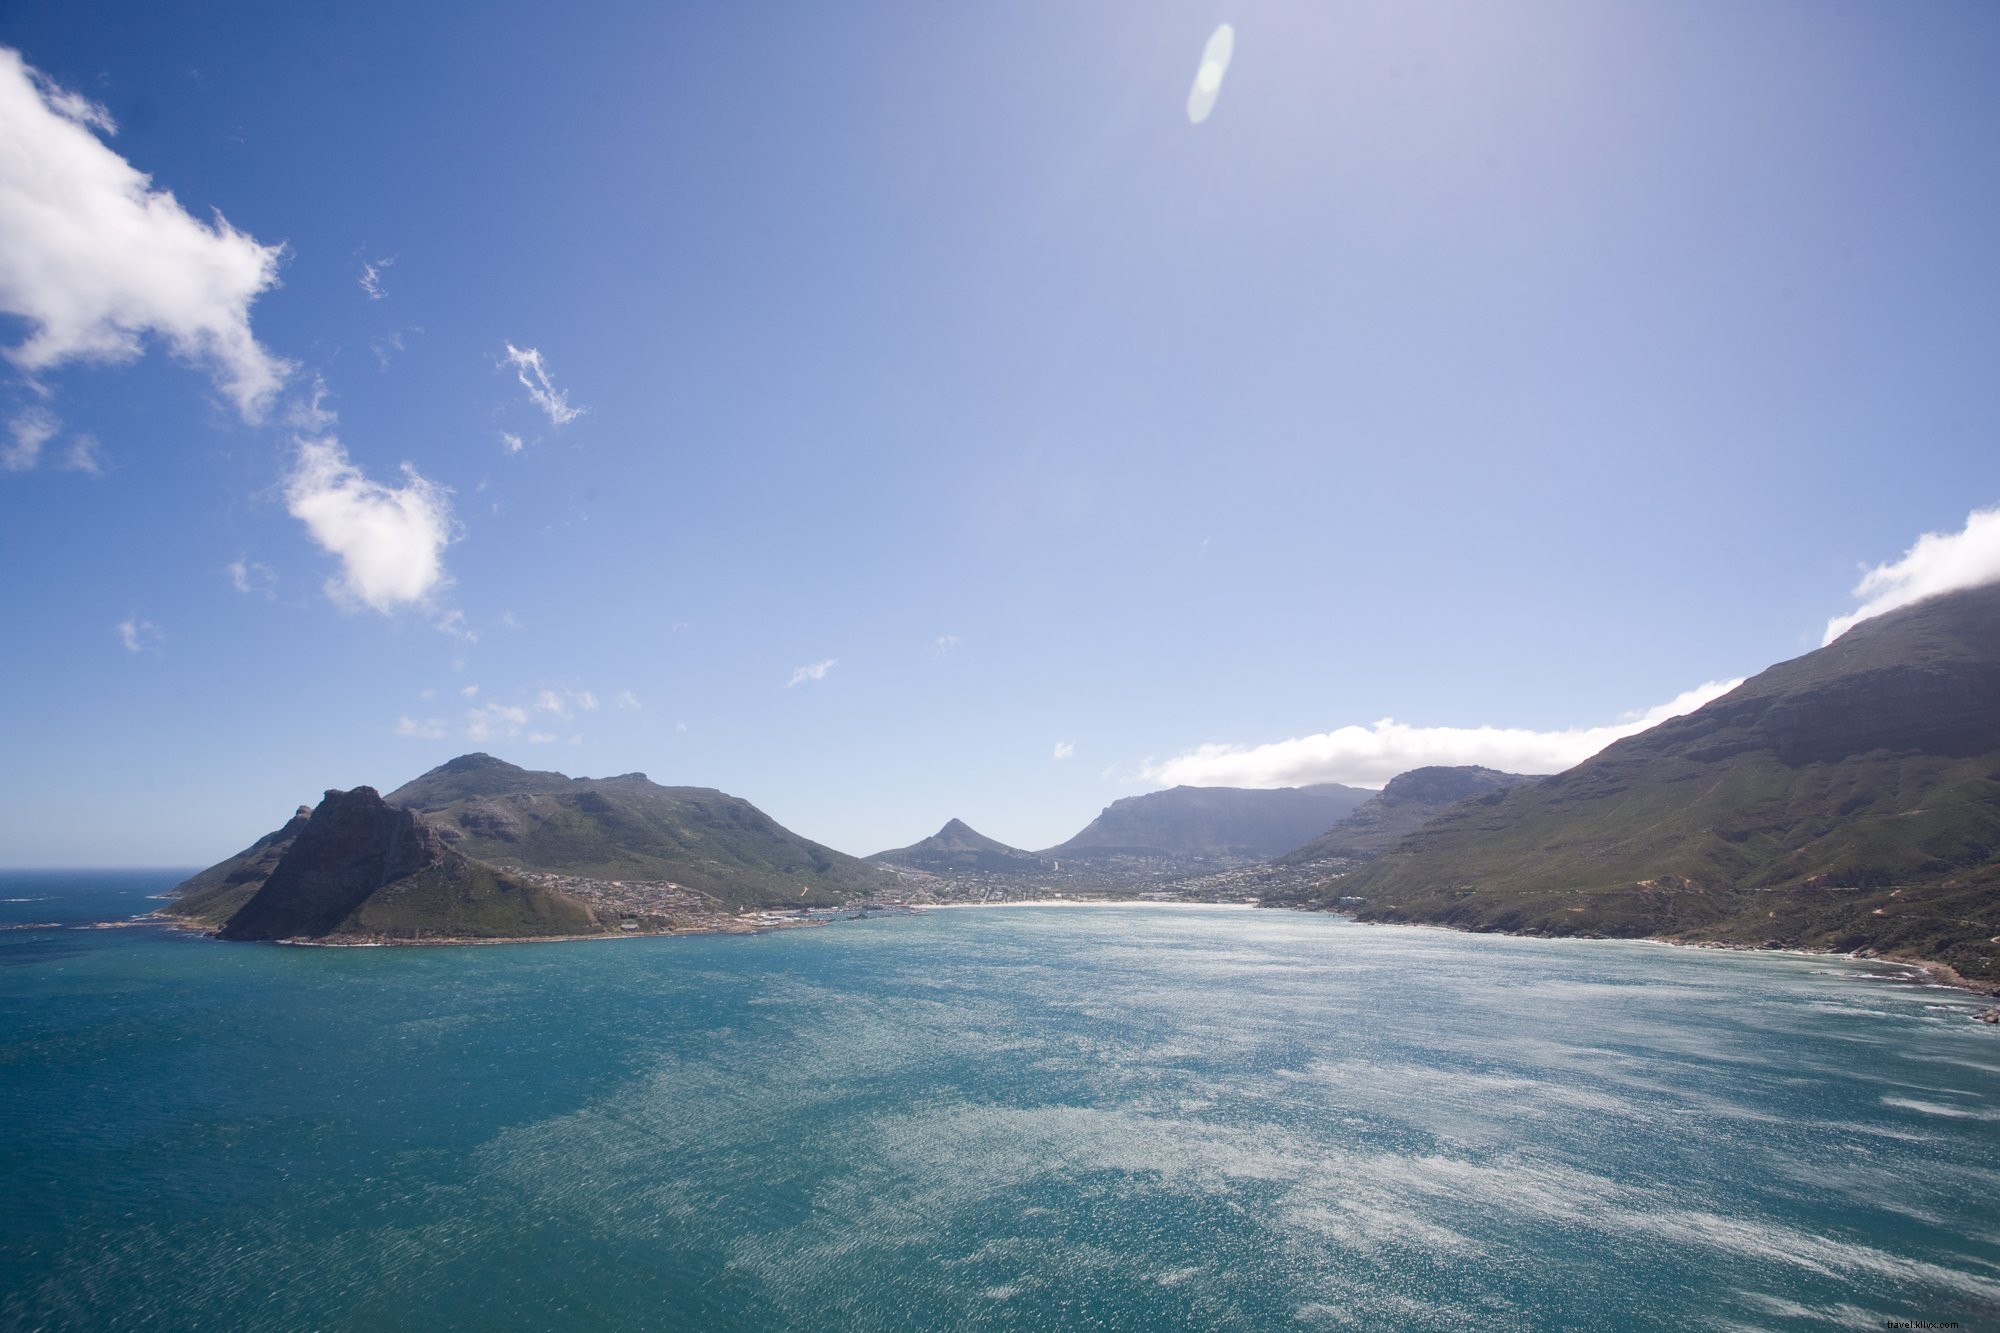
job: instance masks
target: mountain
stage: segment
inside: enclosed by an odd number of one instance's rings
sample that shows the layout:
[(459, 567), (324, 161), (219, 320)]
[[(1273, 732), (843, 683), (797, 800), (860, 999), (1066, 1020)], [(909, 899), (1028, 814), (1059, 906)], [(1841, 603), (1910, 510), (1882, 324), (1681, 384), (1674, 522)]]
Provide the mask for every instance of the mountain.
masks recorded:
[(261, 838), (245, 850), (201, 872), (177, 886), (170, 914), (210, 926), (220, 927), (260, 889), (311, 817), (312, 807), (300, 805), (292, 819), (281, 828)]
[(448, 762), (382, 797), (369, 787), (334, 793), (243, 851), (182, 882), (163, 911), (238, 939), (363, 936), (528, 937), (630, 928), (675, 929), (759, 906), (830, 906), (894, 884), (893, 873), (794, 835), (745, 801), (709, 789), (660, 787), (638, 773), (597, 780), (526, 770), (487, 755), (473, 753)]
[(936, 833), (910, 846), (876, 853), (866, 859), (871, 862), (905, 867), (936, 873), (971, 870), (998, 872), (1031, 872), (1047, 866), (1042, 858), (981, 835), (960, 820), (953, 818)]
[(1072, 839), (1038, 854), (1056, 860), (1128, 856), (1244, 862), (1262, 862), (1293, 850), (1345, 817), (1376, 793), (1337, 784), (1322, 784), (1297, 788), (1253, 789), (1184, 786), (1117, 800)]
[(1300, 865), (1332, 859), (1368, 860), (1381, 853), (1456, 803), (1538, 781), (1539, 777), (1507, 773), (1478, 766), (1429, 766), (1404, 772), (1325, 833), (1276, 860), (1281, 865)]
[(1831, 644), (1767, 670), (1705, 707), (1619, 742), (1564, 774), (1456, 806), (1368, 865), (1330, 884), (1321, 895), (1367, 919), (1447, 923), (1471, 928), (1571, 935), (1647, 935), (1846, 950), (1866, 947), (1949, 962), (1971, 981), (2000, 982), (2000, 763), (2000, 584), (1934, 597), (1857, 625)]
[(748, 802), (712, 789), (657, 786), (642, 773), (594, 779), (523, 769), (483, 753), (456, 758), (387, 794), (386, 802), (421, 812), (453, 849), (498, 866), (605, 880), (671, 882), (696, 891), (733, 910), (764, 905), (830, 905), (894, 883), (890, 872), (791, 833)]
[(443, 935), (484, 938), (512, 938), (597, 932), (601, 928), (587, 907), (559, 893), (507, 875), (449, 848), (439, 833), (414, 811), (389, 805), (370, 787), (328, 792), (298, 831), (261, 886), (220, 928), (221, 938), (241, 940)]

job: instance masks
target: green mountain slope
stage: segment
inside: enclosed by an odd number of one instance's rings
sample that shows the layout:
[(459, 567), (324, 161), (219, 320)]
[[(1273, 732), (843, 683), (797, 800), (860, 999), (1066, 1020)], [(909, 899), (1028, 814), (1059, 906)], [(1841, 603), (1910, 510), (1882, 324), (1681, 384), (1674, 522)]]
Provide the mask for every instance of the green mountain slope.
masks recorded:
[(1291, 851), (1323, 832), (1376, 794), (1370, 791), (1337, 784), (1320, 784), (1297, 788), (1255, 789), (1182, 786), (1116, 801), (1069, 841), (1038, 853), (1045, 858), (1076, 860), (1120, 856), (1142, 856), (1260, 863)]
[(420, 811), (453, 849), (493, 865), (607, 880), (670, 881), (698, 891), (728, 909), (770, 905), (830, 904), (894, 884), (890, 872), (793, 834), (746, 801), (711, 789), (658, 786), (639, 773), (594, 780), (526, 770), (481, 753), (457, 758), (387, 794), (388, 803)]
[(2000, 585), (1937, 597), (1860, 624), (1829, 646), (1769, 669), (1706, 707), (1623, 741), (1557, 777), (1457, 806), (1323, 893), (1367, 919), (1439, 922), (1473, 928), (1569, 934), (1658, 935), (1806, 947), (1891, 949), (1947, 961), (1970, 979), (2000, 980), (2000, 760)]
[(958, 819), (951, 819), (936, 833), (911, 846), (879, 852), (867, 858), (869, 862), (908, 867), (934, 873), (969, 870), (977, 870), (1001, 873), (1034, 871), (1047, 865), (1041, 857), (1009, 846), (980, 834)]

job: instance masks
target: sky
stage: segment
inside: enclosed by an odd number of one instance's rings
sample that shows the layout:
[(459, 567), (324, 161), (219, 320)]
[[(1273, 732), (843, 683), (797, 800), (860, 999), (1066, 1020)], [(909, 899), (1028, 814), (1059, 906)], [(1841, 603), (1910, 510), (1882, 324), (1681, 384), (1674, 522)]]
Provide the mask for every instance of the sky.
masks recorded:
[(807, 836), (856, 855), (913, 842), (954, 817), (1017, 847), (1059, 843), (1113, 800), (1170, 785), (1379, 784), (1423, 762), (1552, 771), (1914, 596), (2000, 578), (2000, 10), (1987, 3), (1144, 3), (881, 6), (470, 5), (20, 4), (0, 6), (0, 721), (0, 866), (201, 865), (235, 851), (329, 788), (390, 787), (471, 749), (532, 767), (725, 789)]

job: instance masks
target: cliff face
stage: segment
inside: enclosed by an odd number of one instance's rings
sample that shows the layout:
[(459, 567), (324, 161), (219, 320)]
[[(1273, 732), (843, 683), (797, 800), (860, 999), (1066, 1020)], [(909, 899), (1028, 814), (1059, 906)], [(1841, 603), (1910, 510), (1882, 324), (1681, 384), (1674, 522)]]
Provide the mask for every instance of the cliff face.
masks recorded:
[(220, 933), (227, 939), (268, 939), (329, 934), (386, 885), (441, 862), (447, 853), (441, 837), (412, 811), (388, 806), (374, 789), (363, 786), (346, 792), (329, 790), (257, 893), (232, 916)]

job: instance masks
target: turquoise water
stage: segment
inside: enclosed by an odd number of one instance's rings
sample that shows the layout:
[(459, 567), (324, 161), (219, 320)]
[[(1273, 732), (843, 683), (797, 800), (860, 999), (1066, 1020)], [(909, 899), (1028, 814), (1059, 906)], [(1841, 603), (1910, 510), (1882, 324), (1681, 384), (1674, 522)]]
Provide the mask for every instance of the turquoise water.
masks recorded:
[[(1360, 927), (1321, 916), (1225, 909), (1007, 909), (944, 912), (773, 934), (434, 950), (314, 950), (223, 944), (158, 931), (0, 930), (0, 1326), (67, 1328), (1199, 1328), (1576, 1329), (1880, 1327), (1890, 1317), (2000, 1328), (2000, 1032), (1967, 1021), (1975, 997), (1881, 979), (1848, 962)], [(85, 920), (134, 910), (175, 875), (55, 879), (0, 875), (1, 922)]]

